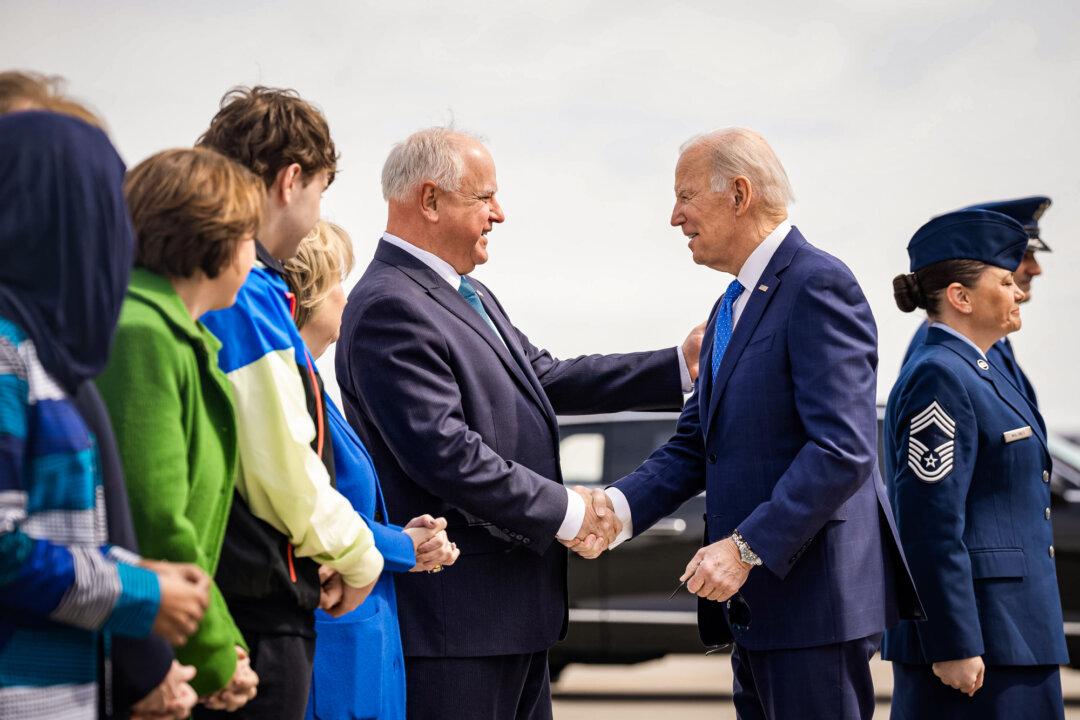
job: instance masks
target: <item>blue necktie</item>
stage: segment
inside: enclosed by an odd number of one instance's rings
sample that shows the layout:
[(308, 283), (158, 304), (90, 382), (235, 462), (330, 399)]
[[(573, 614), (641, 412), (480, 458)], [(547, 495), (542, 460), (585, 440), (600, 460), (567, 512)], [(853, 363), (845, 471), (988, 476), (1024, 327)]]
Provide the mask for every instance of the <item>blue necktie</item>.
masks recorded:
[(458, 289), (459, 293), (468, 303), (483, 319), (487, 324), (495, 333), (496, 337), (502, 340), (502, 338), (486, 311), (475, 289), (465, 276), (461, 276), (461, 282)]
[(712, 376), (715, 379), (725, 351), (730, 341), (733, 330), (733, 306), (742, 293), (744, 288), (736, 278), (729, 285), (722, 299), (716, 320), (711, 364)]

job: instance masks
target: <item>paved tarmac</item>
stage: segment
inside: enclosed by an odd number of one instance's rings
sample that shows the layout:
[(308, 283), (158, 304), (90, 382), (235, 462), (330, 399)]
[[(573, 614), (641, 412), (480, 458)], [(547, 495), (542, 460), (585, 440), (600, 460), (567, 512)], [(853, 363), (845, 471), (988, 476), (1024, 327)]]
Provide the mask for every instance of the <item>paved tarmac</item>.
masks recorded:
[[(570, 665), (553, 687), (555, 720), (655, 720), (666, 717), (675, 720), (734, 720), (735, 716), (730, 697), (732, 675), (729, 655), (710, 656), (674, 655), (663, 659), (634, 665)], [(892, 679), (889, 664), (875, 659), (873, 670), (878, 701), (876, 718), (888, 718)], [(1080, 720), (1080, 671), (1063, 669), (1062, 674), (1067, 720)]]

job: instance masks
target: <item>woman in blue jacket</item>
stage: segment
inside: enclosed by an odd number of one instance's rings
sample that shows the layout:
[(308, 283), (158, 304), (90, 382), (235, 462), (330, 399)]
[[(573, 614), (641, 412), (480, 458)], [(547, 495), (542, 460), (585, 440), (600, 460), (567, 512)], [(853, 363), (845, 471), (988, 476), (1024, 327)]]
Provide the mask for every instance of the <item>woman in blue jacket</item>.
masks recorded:
[[(337, 489), (367, 521), (385, 561), (384, 572), (366, 601), (354, 612), (336, 619), (321, 611), (316, 612), (316, 651), (307, 718), (315, 720), (364, 719), (405, 720), (405, 674), (392, 572), (438, 572), (458, 559), (459, 551), (446, 537), (446, 520), (425, 515), (413, 519), (403, 528), (389, 524), (383, 497), (372, 460), (359, 438), (330, 397), (326, 399), (327, 422), (333, 442)], [(341, 281), (354, 263), (350, 239), (340, 227), (321, 220), (301, 244), (296, 256), (285, 263), (285, 276), (296, 297), (293, 314), (302, 337), (316, 360), (336, 340), (345, 303)], [(333, 592), (333, 578), (324, 579), (324, 592)]]
[(1051, 467), (1043, 418), (1022, 391), (986, 354), (1003, 336), (1020, 328), (1020, 291), (1012, 280), (1029, 242), (1023, 227), (1012, 218), (990, 211), (958, 211), (933, 219), (917, 232), (908, 246), (912, 272), (894, 279), (895, 296), (900, 310), (926, 309), (930, 320), (927, 337), (902, 370), (887, 404), (884, 439), (887, 479), (900, 536), (927, 618), (924, 622), (903, 621), (885, 634), (883, 657), (894, 662), (893, 719), (1064, 718), (1059, 664), (1068, 663), (1052, 542), (1049, 480)]

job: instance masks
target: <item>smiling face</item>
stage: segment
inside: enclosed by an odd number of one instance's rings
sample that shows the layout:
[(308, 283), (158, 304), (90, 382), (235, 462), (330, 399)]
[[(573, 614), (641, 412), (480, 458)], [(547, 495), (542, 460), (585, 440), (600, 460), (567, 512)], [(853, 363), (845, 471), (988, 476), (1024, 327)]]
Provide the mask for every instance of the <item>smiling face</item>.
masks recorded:
[(989, 267), (983, 272), (974, 288), (969, 289), (971, 308), (970, 321), (974, 327), (985, 334), (1000, 337), (1019, 330), (1021, 326), (1020, 307), (1024, 294), (1014, 280), (1013, 273), (1005, 269), (997, 267)]
[(461, 153), (464, 170), (459, 189), (451, 191), (438, 190), (438, 230), (443, 250), (449, 256), (444, 258), (462, 275), (470, 273), (478, 265), (486, 263), (488, 259), (487, 236), (494, 224), (504, 222), (505, 216), (496, 198), (497, 186), (494, 162), (487, 150), (478, 142), (463, 138)]
[(711, 171), (706, 150), (702, 148), (690, 148), (679, 159), (675, 174), (675, 203), (670, 221), (673, 226), (680, 227), (683, 233), (689, 240), (688, 245), (695, 263), (736, 275), (745, 259), (741, 255), (735, 243), (736, 218), (734, 197), (731, 191), (718, 192), (711, 189)]

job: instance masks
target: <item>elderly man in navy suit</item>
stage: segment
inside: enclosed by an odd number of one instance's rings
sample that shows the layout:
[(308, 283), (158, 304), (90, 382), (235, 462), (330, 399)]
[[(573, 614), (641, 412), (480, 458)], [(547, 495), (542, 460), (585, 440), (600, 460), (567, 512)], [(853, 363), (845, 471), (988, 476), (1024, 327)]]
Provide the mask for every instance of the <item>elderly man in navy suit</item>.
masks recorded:
[(392, 149), (383, 170), (383, 191), (389, 206), (387, 229), (368, 268), (349, 298), (337, 351), (337, 374), (347, 416), (369, 449), (382, 482), (391, 519), (397, 522), (426, 513), (448, 518), (448, 532), (462, 552), (457, 564), (441, 573), (398, 576), (397, 585), (406, 667), (408, 717), (543, 720), (552, 717), (546, 651), (566, 632), (566, 549), (556, 539), (591, 553), (603, 548), (620, 530), (615, 516), (602, 505), (592, 506), (590, 493), (567, 490), (562, 484), (556, 414), (678, 409), (696, 371), (703, 326), (695, 329), (680, 349), (557, 360), (514, 327), (494, 294), (469, 273), (488, 260), (488, 231), (503, 220), (492, 157), (477, 139), (442, 127), (417, 132)]
[(782, 165), (762, 136), (744, 129), (726, 129), (695, 138), (684, 146), (676, 168), (673, 224), (683, 230), (695, 263), (736, 276), (712, 310), (702, 347), (701, 378), (679, 421), (675, 436), (632, 473), (595, 497), (594, 507), (609, 498), (624, 528), (615, 542), (643, 532), (690, 497), (706, 490), (707, 543), (689, 562), (681, 578), (699, 598), (699, 627), (707, 646), (733, 644), (734, 702), (740, 719), (870, 718), (875, 702), (869, 664), (885, 628), (897, 622), (903, 608), (914, 614), (918, 604), (898, 546), (876, 460), (876, 328), (869, 306), (853, 274), (838, 260), (810, 244), (786, 217), (792, 193)]

